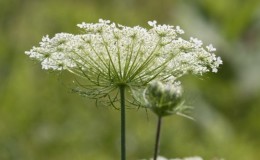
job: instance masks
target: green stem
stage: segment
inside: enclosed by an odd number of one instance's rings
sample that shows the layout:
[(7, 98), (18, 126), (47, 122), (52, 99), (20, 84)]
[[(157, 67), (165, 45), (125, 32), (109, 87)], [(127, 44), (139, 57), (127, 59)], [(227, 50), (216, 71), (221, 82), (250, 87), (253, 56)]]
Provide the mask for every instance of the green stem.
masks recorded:
[(162, 121), (162, 117), (160, 116), (158, 116), (157, 128), (156, 135), (155, 147), (154, 152), (154, 160), (156, 160), (159, 152), (160, 139), (161, 125)]
[(120, 95), (121, 111), (121, 160), (126, 160), (126, 152), (125, 137), (125, 86), (123, 85), (121, 86), (119, 86), (120, 91)]

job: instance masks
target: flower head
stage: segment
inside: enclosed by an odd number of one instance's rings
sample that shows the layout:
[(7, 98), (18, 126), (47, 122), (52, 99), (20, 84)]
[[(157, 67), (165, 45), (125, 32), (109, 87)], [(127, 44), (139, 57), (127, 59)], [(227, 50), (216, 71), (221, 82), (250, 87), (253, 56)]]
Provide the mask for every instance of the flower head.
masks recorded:
[(217, 72), (217, 69), (223, 61), (212, 52), (216, 51), (212, 45), (207, 46), (205, 50), (202, 45), (202, 41), (195, 38), (186, 41), (179, 36), (185, 32), (178, 26), (162, 25), (158, 25), (156, 21), (149, 21), (150, 29), (143, 28), (139, 26), (131, 27), (125, 26), (118, 24), (112, 23), (108, 20), (104, 20), (100, 19), (98, 23), (83, 23), (76, 25), (83, 30), (83, 34), (58, 33), (52, 39), (48, 36), (44, 36), (38, 47), (34, 47), (29, 51), (25, 52), (29, 57), (41, 61), (42, 69), (49, 70), (65, 70), (84, 79), (87, 85), (79, 84), (84, 89), (79, 92), (91, 97), (105, 97), (116, 88), (121, 85), (130, 87), (131, 89), (143, 87), (156, 78), (165, 82), (172, 82), (178, 78), (188, 73), (200, 75), (210, 71)]
[(160, 117), (170, 115), (175, 113), (179, 113), (183, 109), (182, 90), (180, 83), (175, 82), (174, 84), (163, 84), (162, 82), (158, 81), (151, 81), (153, 82), (149, 83), (144, 93), (145, 107), (146, 105), (148, 109), (149, 108), (156, 114)]

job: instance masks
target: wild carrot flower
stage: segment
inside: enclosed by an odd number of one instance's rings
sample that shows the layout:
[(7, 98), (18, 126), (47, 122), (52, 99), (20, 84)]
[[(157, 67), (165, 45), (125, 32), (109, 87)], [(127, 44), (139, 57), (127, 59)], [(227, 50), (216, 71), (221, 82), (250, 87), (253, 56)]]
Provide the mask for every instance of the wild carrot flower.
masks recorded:
[(131, 27), (113, 23), (107, 20), (100, 19), (98, 23), (83, 23), (76, 25), (83, 30), (82, 34), (59, 33), (50, 39), (48, 35), (44, 36), (38, 47), (34, 47), (29, 51), (24, 52), (33, 59), (40, 61), (43, 69), (48, 70), (66, 70), (84, 79), (86, 84), (80, 84), (82, 90), (78, 92), (92, 98), (109, 97), (109, 94), (119, 86), (125, 86), (133, 90), (137, 89), (144, 86), (156, 78), (157, 79), (166, 82), (172, 82), (176, 79), (188, 73), (200, 75), (208, 71), (217, 72), (218, 67), (222, 63), (221, 59), (214, 54), (215, 49), (211, 44), (205, 48), (202, 45), (202, 41), (191, 37), (190, 40), (184, 40), (179, 35), (185, 33), (179, 26), (161, 25), (157, 25), (156, 21), (149, 21), (150, 29), (146, 29), (139, 26)]
[[(222, 63), (221, 59), (214, 54), (215, 49), (212, 45), (206, 46), (206, 50), (202, 45), (202, 41), (192, 37), (188, 40), (182, 39), (179, 35), (185, 33), (179, 26), (161, 25), (157, 25), (156, 21), (149, 21), (150, 29), (146, 29), (139, 26), (131, 27), (113, 23), (107, 20), (100, 19), (98, 23), (83, 23), (77, 25), (83, 30), (82, 34), (59, 33), (50, 39), (48, 35), (43, 37), (38, 47), (34, 47), (29, 51), (24, 52), (31, 58), (40, 61), (43, 69), (47, 70), (68, 71), (84, 80), (83, 83), (76, 80), (79, 88), (74, 89), (76, 92), (99, 100), (103, 98), (108, 99), (109, 105), (120, 100), (121, 118), (121, 159), (125, 160), (125, 89), (129, 88), (134, 96), (135, 91), (145, 87), (148, 83), (155, 79), (165, 82), (172, 83), (180, 77), (188, 73), (200, 75), (208, 71), (217, 72), (218, 67)], [(115, 94), (110, 94), (115, 91)], [(119, 95), (117, 90), (119, 88)]]

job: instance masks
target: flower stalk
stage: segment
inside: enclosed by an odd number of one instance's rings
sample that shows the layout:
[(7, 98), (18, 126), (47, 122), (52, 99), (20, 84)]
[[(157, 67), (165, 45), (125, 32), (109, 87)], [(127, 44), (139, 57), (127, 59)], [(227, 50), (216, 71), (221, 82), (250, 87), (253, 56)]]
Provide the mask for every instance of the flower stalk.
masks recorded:
[(154, 152), (154, 158), (152, 159), (157, 160), (157, 158), (159, 154), (160, 139), (161, 127), (162, 121), (162, 117), (160, 116), (158, 116), (157, 126), (156, 135), (155, 145)]
[(125, 87), (126, 86), (122, 85), (120, 86), (119, 87), (120, 93), (120, 97), (121, 113), (121, 160), (126, 160), (126, 146), (125, 131), (126, 118), (125, 115)]

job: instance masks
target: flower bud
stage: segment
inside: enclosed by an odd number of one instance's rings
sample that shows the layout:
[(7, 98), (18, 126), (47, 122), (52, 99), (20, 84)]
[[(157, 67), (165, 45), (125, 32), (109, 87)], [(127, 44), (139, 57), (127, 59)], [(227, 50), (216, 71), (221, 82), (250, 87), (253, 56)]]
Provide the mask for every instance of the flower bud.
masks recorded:
[(176, 83), (174, 84), (164, 84), (159, 81), (154, 81), (150, 83), (147, 88), (144, 95), (145, 97), (147, 107), (151, 108), (152, 111), (159, 116), (163, 116), (170, 115), (174, 113), (175, 113), (175, 109), (181, 104), (182, 100), (182, 89), (180, 85)]

